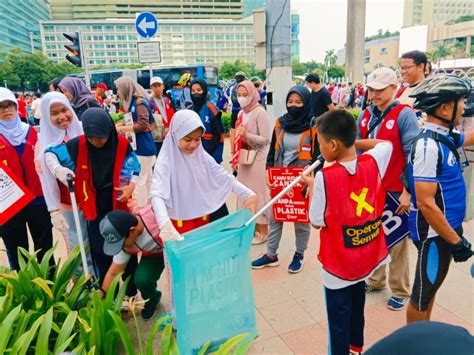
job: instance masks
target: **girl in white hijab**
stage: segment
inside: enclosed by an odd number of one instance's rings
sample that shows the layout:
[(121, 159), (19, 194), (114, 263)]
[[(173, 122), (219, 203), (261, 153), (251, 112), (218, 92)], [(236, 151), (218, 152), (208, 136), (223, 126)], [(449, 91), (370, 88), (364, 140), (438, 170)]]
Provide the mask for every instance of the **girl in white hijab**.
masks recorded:
[[(28, 250), (28, 240), (27, 225), (30, 232), (40, 262), (44, 255), (52, 246), (52, 234), (50, 218), (43, 197), (43, 193), (38, 175), (35, 169), (34, 160), (34, 148), (37, 143), (37, 135), (36, 130), (20, 120), (18, 113), (18, 104), (14, 95), (11, 91), (5, 88), (0, 88), (0, 161), (7, 166), (35, 197), (30, 203), (17, 212), (0, 227), (0, 235), (8, 252), (11, 269), (19, 270), (18, 253), (18, 246)], [(50, 265), (54, 265), (54, 259), (50, 258)]]
[(204, 133), (205, 129), (198, 114), (190, 110), (180, 110), (173, 117), (169, 132), (164, 141), (163, 146), (154, 169), (153, 183), (151, 190), (151, 202), (164, 240), (181, 239), (180, 235), (186, 232), (199, 227), (209, 222), (209, 215), (221, 207), (227, 200), (231, 192), (246, 200), (244, 207), (250, 209), (255, 213), (257, 198), (255, 193), (239, 182), (213, 159), (204, 149), (201, 144), (201, 137)]
[[(45, 198), (54, 228), (61, 232), (65, 240), (68, 254), (72, 248), (78, 245), (78, 237), (73, 215), (71, 203), (68, 190), (66, 186), (66, 176), (61, 177), (61, 181), (57, 180), (48, 167), (48, 160), (51, 155), (45, 153), (48, 148), (63, 145), (69, 140), (83, 134), (82, 126), (66, 96), (58, 92), (50, 92), (43, 96), (40, 107), (42, 118), (40, 122), (39, 149), (38, 160), (41, 166), (41, 170), (39, 174)], [(86, 246), (88, 246), (87, 228), (81, 210), (80, 212), (80, 218), (82, 225), (83, 238)], [(89, 266), (89, 270), (93, 270), (91, 258), (89, 253), (87, 257)]]

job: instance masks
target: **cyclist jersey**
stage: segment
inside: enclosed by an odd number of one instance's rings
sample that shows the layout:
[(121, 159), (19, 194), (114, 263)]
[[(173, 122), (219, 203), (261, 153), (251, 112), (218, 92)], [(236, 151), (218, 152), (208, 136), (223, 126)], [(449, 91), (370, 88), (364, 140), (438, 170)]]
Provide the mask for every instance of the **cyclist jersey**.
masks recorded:
[[(411, 208), (409, 222), (410, 230), (410, 234), (413, 240), (423, 240), (438, 236), (438, 233), (430, 226), (417, 206), (416, 196), (414, 186), (414, 182), (430, 182), (437, 183), (437, 189), (435, 197), (435, 202), (442, 212), (450, 225), (454, 229), (458, 228), (462, 223), (464, 219), (466, 210), (466, 188), (460, 165), (452, 151), (444, 144), (429, 137), (425, 137), (417, 139), (412, 148), (412, 152), (408, 164), (408, 176), (411, 192)], [(429, 130), (436, 132), (443, 135), (451, 141), (456, 148), (461, 147), (464, 141), (464, 135), (459, 133), (459, 139), (455, 139), (449, 135), (449, 129), (429, 122), (425, 122), (422, 132)]]

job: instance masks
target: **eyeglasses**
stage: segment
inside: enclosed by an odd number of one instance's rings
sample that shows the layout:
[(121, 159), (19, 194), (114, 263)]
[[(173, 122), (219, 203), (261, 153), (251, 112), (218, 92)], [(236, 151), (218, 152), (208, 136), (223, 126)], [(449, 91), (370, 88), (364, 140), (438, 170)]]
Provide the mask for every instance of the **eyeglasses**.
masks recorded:
[(410, 65), (412, 66), (408, 66), (402, 67), (399, 69), (402, 71), (407, 71), (413, 67), (415, 67), (418, 65)]

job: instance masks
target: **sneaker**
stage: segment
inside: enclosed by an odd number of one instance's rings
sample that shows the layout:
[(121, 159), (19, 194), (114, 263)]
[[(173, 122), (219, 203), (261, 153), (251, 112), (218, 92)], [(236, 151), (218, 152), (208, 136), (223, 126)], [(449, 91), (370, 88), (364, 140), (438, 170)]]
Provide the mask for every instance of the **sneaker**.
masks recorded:
[(278, 256), (273, 257), (267, 254), (265, 254), (252, 261), (251, 265), (253, 269), (259, 269), (263, 268), (267, 266), (272, 266), (270, 267), (278, 266), (279, 264)]
[(288, 272), (291, 273), (297, 273), (301, 271), (304, 263), (304, 255), (296, 252), (295, 253), (292, 261), (288, 267)]
[(262, 236), (261, 233), (257, 232), (255, 232), (255, 234), (251, 244), (254, 245), (262, 244), (266, 242), (268, 239), (268, 235)]
[(392, 310), (397, 311), (403, 310), (407, 305), (408, 303), (409, 297), (404, 297), (400, 298), (392, 296), (387, 302), (387, 307)]
[(376, 288), (372, 286), (366, 282), (365, 283), (365, 292), (368, 293), (379, 291), (382, 289), (380, 288)]
[(157, 308), (157, 306), (159, 302), (153, 302), (149, 301), (145, 303), (144, 307), (141, 311), (141, 315), (144, 320), (149, 320), (153, 318), (156, 312)]

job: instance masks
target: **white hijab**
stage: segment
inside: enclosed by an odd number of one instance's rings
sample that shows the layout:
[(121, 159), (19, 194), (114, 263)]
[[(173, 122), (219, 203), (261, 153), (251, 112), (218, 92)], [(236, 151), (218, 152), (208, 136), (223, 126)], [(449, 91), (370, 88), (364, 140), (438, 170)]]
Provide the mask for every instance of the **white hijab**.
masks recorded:
[[(82, 126), (75, 113), (68, 99), (62, 93), (56, 92), (49, 92), (42, 99), (40, 108), (41, 112), (40, 129), (39, 137), (38, 141), (40, 146), (39, 151), (38, 160), (42, 167), (42, 170), (39, 175), (41, 182), (45, 198), (49, 211), (59, 209), (60, 203), (60, 194), (56, 179), (46, 166), (44, 155), (46, 148), (53, 147), (62, 144), (66, 135), (71, 139), (83, 134)], [(70, 127), (66, 130), (60, 128), (56, 126), (51, 122), (50, 113), (50, 109), (53, 103), (62, 103), (72, 112), (73, 116)]]
[(21, 121), (18, 112), (18, 104), (16, 99), (14, 95), (10, 90), (6, 88), (0, 87), (0, 102), (5, 101), (10, 101), (15, 103), (17, 112), (16, 117), (8, 121), (4, 120), (0, 120), (0, 132), (5, 138), (12, 146), (18, 146), (25, 143), (27, 135), (29, 131), (29, 125)]
[(201, 144), (192, 154), (183, 153), (179, 147), (179, 140), (200, 127), (204, 130), (204, 127), (198, 114), (190, 110), (180, 110), (172, 117), (169, 133), (166, 137), (154, 168), (154, 172), (151, 197), (157, 196), (163, 199), (168, 210), (169, 218), (176, 220), (188, 220), (198, 218), (214, 212), (224, 204), (232, 191), (235, 178), (219, 165), (215, 161), (204, 149)]

